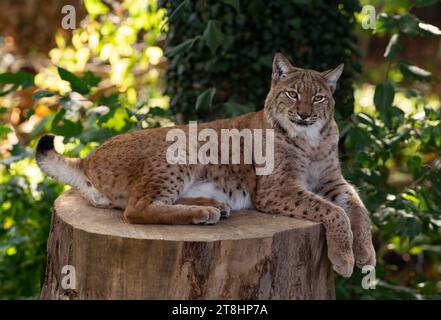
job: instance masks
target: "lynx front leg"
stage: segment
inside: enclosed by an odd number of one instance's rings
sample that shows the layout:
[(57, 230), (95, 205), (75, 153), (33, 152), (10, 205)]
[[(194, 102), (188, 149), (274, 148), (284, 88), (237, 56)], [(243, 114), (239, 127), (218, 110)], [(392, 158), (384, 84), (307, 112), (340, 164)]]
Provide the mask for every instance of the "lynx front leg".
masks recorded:
[(328, 256), (336, 272), (345, 277), (350, 277), (353, 271), (354, 263), (354, 257), (352, 247), (353, 239), (349, 220), (343, 209), (335, 205), (312, 193), (298, 187), (293, 188), (275, 189), (264, 189), (257, 192), (254, 198), (254, 204), (257, 209), (264, 212), (276, 214), (281, 214), (292, 217), (323, 223), (326, 229), (326, 233), (328, 248)]
[(372, 238), (368, 212), (354, 188), (346, 181), (341, 177), (336, 179), (325, 181), (322, 186), (318, 191), (320, 195), (344, 209), (350, 218), (351, 223), (351, 227), (354, 237), (353, 247), (356, 264), (360, 268), (366, 265), (376, 266), (376, 259), (375, 250), (372, 243)]

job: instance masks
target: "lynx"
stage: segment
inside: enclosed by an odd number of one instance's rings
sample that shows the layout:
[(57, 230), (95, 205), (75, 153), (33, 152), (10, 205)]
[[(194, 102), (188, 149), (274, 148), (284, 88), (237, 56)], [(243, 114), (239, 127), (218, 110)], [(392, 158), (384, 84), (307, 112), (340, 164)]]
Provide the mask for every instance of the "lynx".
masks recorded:
[[(354, 188), (342, 177), (338, 155), (339, 132), (334, 117), (334, 103), (333, 94), (343, 69), (343, 64), (332, 70), (321, 72), (295, 67), (280, 53), (274, 57), (271, 86), (262, 111), (246, 114), (235, 118), (219, 120), (198, 125), (198, 129), (211, 128), (218, 132), (222, 129), (272, 129), (274, 133), (274, 168), (271, 174), (256, 175), (256, 164), (171, 164), (166, 161), (166, 151), (172, 142), (165, 140), (169, 128), (149, 129), (125, 133), (111, 138), (100, 146), (85, 159), (67, 158), (57, 153), (54, 148), (53, 136), (47, 135), (42, 137), (37, 147), (36, 157), (39, 165), (46, 174), (65, 184), (73, 186), (94, 206), (121, 208), (127, 222), (142, 224), (214, 224), (234, 210), (252, 208), (265, 213), (281, 215), (323, 223), (325, 227), (329, 258), (335, 271), (345, 277), (351, 276), (355, 264), (359, 267), (376, 264), (375, 252), (372, 243), (368, 212)], [(188, 135), (188, 125), (173, 127), (181, 129)]]

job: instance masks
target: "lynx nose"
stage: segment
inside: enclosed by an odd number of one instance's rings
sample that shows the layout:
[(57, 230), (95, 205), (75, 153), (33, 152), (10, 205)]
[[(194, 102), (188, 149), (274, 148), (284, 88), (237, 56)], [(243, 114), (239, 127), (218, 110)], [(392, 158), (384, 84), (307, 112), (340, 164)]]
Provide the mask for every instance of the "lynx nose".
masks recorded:
[(298, 113), (298, 114), (302, 120), (303, 120), (307, 119), (310, 115), (310, 114), (305, 112), (302, 112)]

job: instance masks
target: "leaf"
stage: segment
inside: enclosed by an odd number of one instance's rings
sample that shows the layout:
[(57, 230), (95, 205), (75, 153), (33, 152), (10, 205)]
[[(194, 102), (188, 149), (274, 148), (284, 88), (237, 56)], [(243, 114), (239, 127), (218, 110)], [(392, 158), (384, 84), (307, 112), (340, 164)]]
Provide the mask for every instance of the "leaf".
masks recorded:
[(235, 9), (237, 13), (240, 13), (240, 0), (223, 0), (223, 2), (231, 6)]
[(1, 124), (0, 125), (0, 138), (1, 138), (5, 137), (8, 133), (12, 131), (8, 126)]
[(203, 35), (205, 41), (207, 46), (210, 48), (212, 55), (214, 55), (219, 47), (222, 43), (223, 37), (222, 33), (220, 29), (218, 21), (214, 20), (209, 20), (206, 28)]
[(14, 73), (9, 72), (3, 73), (0, 74), (0, 84), (11, 84), (12, 86), (13, 87), (6, 89), (8, 90), (1, 90), (0, 88), (0, 96), (4, 96), (20, 88), (20, 87), (24, 89), (30, 87), (34, 85), (34, 75), (27, 72), (21, 71)]
[(405, 78), (409, 80), (425, 81), (429, 82), (432, 80), (432, 76), (430, 72), (428, 71), (413, 65), (409, 65), (405, 63), (401, 63), (398, 65), (399, 69)]
[(120, 106), (118, 94), (112, 94), (108, 96), (102, 95), (101, 95), (98, 100), (98, 105), (105, 105), (111, 108), (117, 108)]
[(194, 44), (199, 38), (201, 36), (196, 36), (196, 37), (185, 41), (182, 43), (176, 46), (167, 48), (165, 52), (165, 55), (168, 57), (172, 57), (178, 54), (188, 51)]
[(5, 96), (10, 93), (17, 90), (20, 87), (16, 85), (13, 85), (12, 87), (6, 90), (0, 90), (0, 97)]
[(148, 112), (148, 114), (152, 116), (165, 117), (169, 117), (171, 116), (168, 110), (166, 110), (160, 107), (151, 107)]
[(414, 0), (413, 3), (415, 7), (421, 7), (430, 6), (438, 3), (441, 2), (441, 0)]
[(41, 136), (46, 125), (50, 120), (51, 118), (51, 116), (45, 116), (38, 124), (34, 126), (32, 130), (29, 134), (29, 136), (31, 139), (35, 139), (36, 137)]
[(173, 22), (179, 18), (188, 6), (189, 6), (190, 2), (189, 0), (184, 0), (170, 15), (168, 18), (168, 23)]
[(100, 127), (102, 128), (91, 128), (82, 132), (78, 138), (79, 138), (82, 143), (86, 143), (94, 141), (99, 142), (103, 141), (116, 134), (115, 133), (111, 128), (104, 127)]
[(58, 67), (58, 72), (62, 80), (68, 81), (71, 85), (72, 90), (77, 92), (81, 94), (85, 94), (89, 93), (90, 89), (88, 85), (81, 79), (72, 73), (67, 70), (60, 67)]
[(437, 27), (433, 25), (425, 23), (420, 22), (418, 25), (420, 33), (424, 35), (439, 37), (441, 37), (441, 30)]
[(83, 128), (80, 122), (74, 122), (63, 118), (66, 112), (66, 110), (65, 109), (61, 109), (54, 118), (51, 125), (51, 131), (56, 135), (60, 135), (66, 137), (75, 137), (82, 133)]
[(376, 86), (374, 97), (374, 103), (378, 112), (383, 114), (388, 110), (386, 109), (391, 107), (394, 99), (395, 94), (395, 90), (394, 87), (390, 81), (386, 81)]
[(0, 84), (14, 84), (21, 87), (26, 88), (34, 85), (34, 75), (30, 73), (24, 71), (20, 71), (15, 73), (8, 72), (0, 74)]
[(87, 70), (82, 78), (85, 83), (90, 87), (94, 87), (98, 85), (101, 80), (102, 79), (98, 76)]
[(147, 117), (147, 114), (144, 114), (138, 113), (128, 108), (125, 108), (126, 111), (129, 116), (130, 117), (134, 116), (135, 117), (137, 122), (139, 122), (143, 120)]
[(207, 110), (211, 109), (214, 96), (216, 92), (216, 88), (211, 88), (206, 90), (198, 96), (196, 103), (195, 109), (198, 111), (199, 110)]
[(109, 107), (104, 105), (100, 105), (92, 108), (87, 111), (87, 114), (94, 115), (105, 115), (109, 113), (110, 112), (110, 108)]
[(438, 125), (434, 127), (432, 132), (434, 137), (435, 144), (437, 147), (441, 147), (441, 124), (438, 124)]
[(394, 34), (391, 38), (387, 46), (386, 50), (384, 54), (384, 57), (390, 59), (395, 59), (398, 52), (401, 50), (402, 46), (402, 42), (400, 37), (399, 34)]
[(84, 2), (86, 9), (91, 16), (97, 16), (95, 15), (105, 14), (109, 12), (109, 7), (108, 7), (99, 0), (84, 0)]
[(34, 93), (33, 96), (34, 99), (39, 99), (47, 97), (51, 97), (55, 95), (55, 93), (51, 91), (44, 90), (40, 90), (40, 91)]
[(401, 17), (398, 23), (398, 26), (401, 31), (409, 35), (409, 36), (413, 36), (417, 35), (419, 30), (418, 25), (420, 21), (417, 17), (411, 14), (407, 13)]
[(410, 156), (407, 160), (406, 164), (409, 171), (415, 176), (420, 172), (423, 165), (423, 161), (421, 157), (417, 155)]
[(60, 109), (56, 115), (55, 116), (52, 122), (52, 125), (57, 124), (62, 120), (66, 112), (66, 110), (64, 109)]
[(253, 111), (251, 107), (246, 105), (243, 105), (238, 103), (233, 100), (230, 100), (225, 103), (224, 102), (224, 107), (226, 115), (230, 117), (233, 117)]
[(414, 238), (422, 233), (422, 224), (420, 220), (415, 218), (415, 217), (409, 215), (405, 215), (405, 216), (399, 218), (397, 222), (397, 229), (399, 234), (405, 236), (405, 237)]

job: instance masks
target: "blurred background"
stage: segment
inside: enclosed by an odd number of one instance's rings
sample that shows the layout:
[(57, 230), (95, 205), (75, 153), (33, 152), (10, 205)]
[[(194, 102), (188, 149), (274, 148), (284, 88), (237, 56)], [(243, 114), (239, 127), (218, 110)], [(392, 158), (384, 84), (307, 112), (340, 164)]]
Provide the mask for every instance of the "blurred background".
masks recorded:
[(351, 279), (336, 278), (337, 299), (441, 299), (441, 111), (440, 107), (441, 75), (441, 0), (343, 1), (311, 0), (192, 0), (161, 1), (149, 0), (1, 0), (0, 5), (0, 299), (37, 299), (45, 275), (46, 243), (50, 225), (51, 204), (66, 188), (43, 176), (33, 158), (36, 142), (44, 132), (56, 134), (56, 149), (67, 155), (85, 157), (94, 148), (109, 137), (127, 131), (232, 116), (261, 109), (270, 84), (271, 64), (275, 52), (282, 51), (299, 67), (327, 70), (343, 62), (345, 69), (336, 93), (336, 115), (340, 128), (340, 153), (344, 175), (359, 188), (361, 196), (370, 211), (377, 254), (376, 289), (364, 290), (361, 285), (362, 273), (358, 269)]

